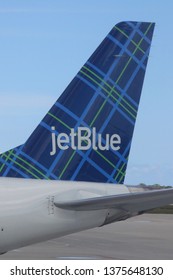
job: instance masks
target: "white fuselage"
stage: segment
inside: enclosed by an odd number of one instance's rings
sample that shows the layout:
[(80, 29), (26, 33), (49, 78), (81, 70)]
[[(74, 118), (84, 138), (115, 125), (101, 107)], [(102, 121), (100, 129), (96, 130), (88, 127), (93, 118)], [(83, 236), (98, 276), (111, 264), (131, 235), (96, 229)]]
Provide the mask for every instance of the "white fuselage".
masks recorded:
[(87, 229), (103, 225), (108, 214), (108, 209), (89, 211), (78, 211), (66, 210), (55, 207), (54, 201), (71, 200), (100, 196), (127, 193), (129, 192), (128, 188), (123, 185), (115, 185), (99, 183), (75, 182), (27, 179), (0, 178), (0, 253), (2, 253), (24, 246), (76, 232)]

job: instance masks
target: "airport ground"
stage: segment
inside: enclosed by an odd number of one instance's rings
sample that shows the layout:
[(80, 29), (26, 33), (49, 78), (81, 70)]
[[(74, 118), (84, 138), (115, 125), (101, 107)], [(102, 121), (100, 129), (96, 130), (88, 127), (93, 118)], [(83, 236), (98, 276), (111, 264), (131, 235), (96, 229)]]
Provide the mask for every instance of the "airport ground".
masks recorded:
[(11, 259), (19, 259), (23, 260), (32, 259), (166, 259), (173, 260), (173, 215), (169, 214), (144, 214), (124, 221), (108, 225), (104, 227), (94, 229), (74, 234), (45, 242), (22, 248), (12, 251), (0, 256), (0, 259), (6, 260)]

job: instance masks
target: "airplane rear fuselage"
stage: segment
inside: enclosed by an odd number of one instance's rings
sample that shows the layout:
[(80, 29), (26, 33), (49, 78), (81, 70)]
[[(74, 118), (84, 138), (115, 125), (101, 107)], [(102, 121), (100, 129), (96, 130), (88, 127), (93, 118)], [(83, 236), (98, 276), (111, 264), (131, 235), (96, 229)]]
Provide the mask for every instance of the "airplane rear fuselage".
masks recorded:
[[(59, 237), (76, 232), (100, 226), (104, 224), (107, 217), (110, 214), (108, 209), (97, 210), (93, 211), (75, 211), (60, 209), (54, 205), (54, 200), (64, 200), (82, 198), (115, 194), (128, 193), (128, 188), (123, 185), (117, 187), (110, 185), (99, 183), (73, 182), (60, 181), (38, 180), (28, 179), (24, 180), (20, 179), (0, 178), (0, 253), (6, 252), (10, 250), (50, 239)], [(115, 209), (113, 214), (117, 213)]]

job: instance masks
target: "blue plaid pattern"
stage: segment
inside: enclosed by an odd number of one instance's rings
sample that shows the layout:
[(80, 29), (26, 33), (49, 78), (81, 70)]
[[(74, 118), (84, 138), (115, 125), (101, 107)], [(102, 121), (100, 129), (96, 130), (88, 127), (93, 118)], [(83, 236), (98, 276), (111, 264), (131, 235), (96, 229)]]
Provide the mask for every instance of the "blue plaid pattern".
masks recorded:
[[(123, 183), (127, 166), (128, 159), (139, 102), (151, 44), (154, 27), (154, 23), (132, 22), (122, 22), (113, 27), (113, 28), (93, 54), (88, 60), (49, 111), (26, 142), (22, 145), (0, 155), (0, 176), (9, 177), (35, 178), (40, 179), (84, 181), (119, 183)], [(51, 134), (53, 125), (56, 129), (56, 135), (63, 133), (70, 134), (72, 127), (76, 132), (79, 127), (96, 128), (97, 133), (102, 134), (102, 145), (105, 145), (106, 138), (106, 134), (112, 135), (116, 133), (121, 136), (121, 146), (119, 150), (95, 150), (91, 148), (84, 151), (78, 150), (74, 150), (70, 147), (66, 150), (58, 149), (56, 155), (50, 156), (51, 146)]]

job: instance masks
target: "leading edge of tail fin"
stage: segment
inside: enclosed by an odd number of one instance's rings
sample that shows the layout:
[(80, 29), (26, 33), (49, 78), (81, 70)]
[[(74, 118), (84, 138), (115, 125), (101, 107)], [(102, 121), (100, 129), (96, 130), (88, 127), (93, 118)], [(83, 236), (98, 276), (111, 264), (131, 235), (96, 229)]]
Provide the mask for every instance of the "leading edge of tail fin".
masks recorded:
[(0, 157), (0, 176), (9, 177), (18, 177), (44, 179), (54, 179), (80, 181), (119, 183), (123, 183), (125, 175), (137, 112), (151, 43), (154, 27), (154, 23), (142, 22), (134, 22), (129, 21), (119, 23), (113, 28), (65, 90), (28, 139), (25, 144), (4, 153)]

